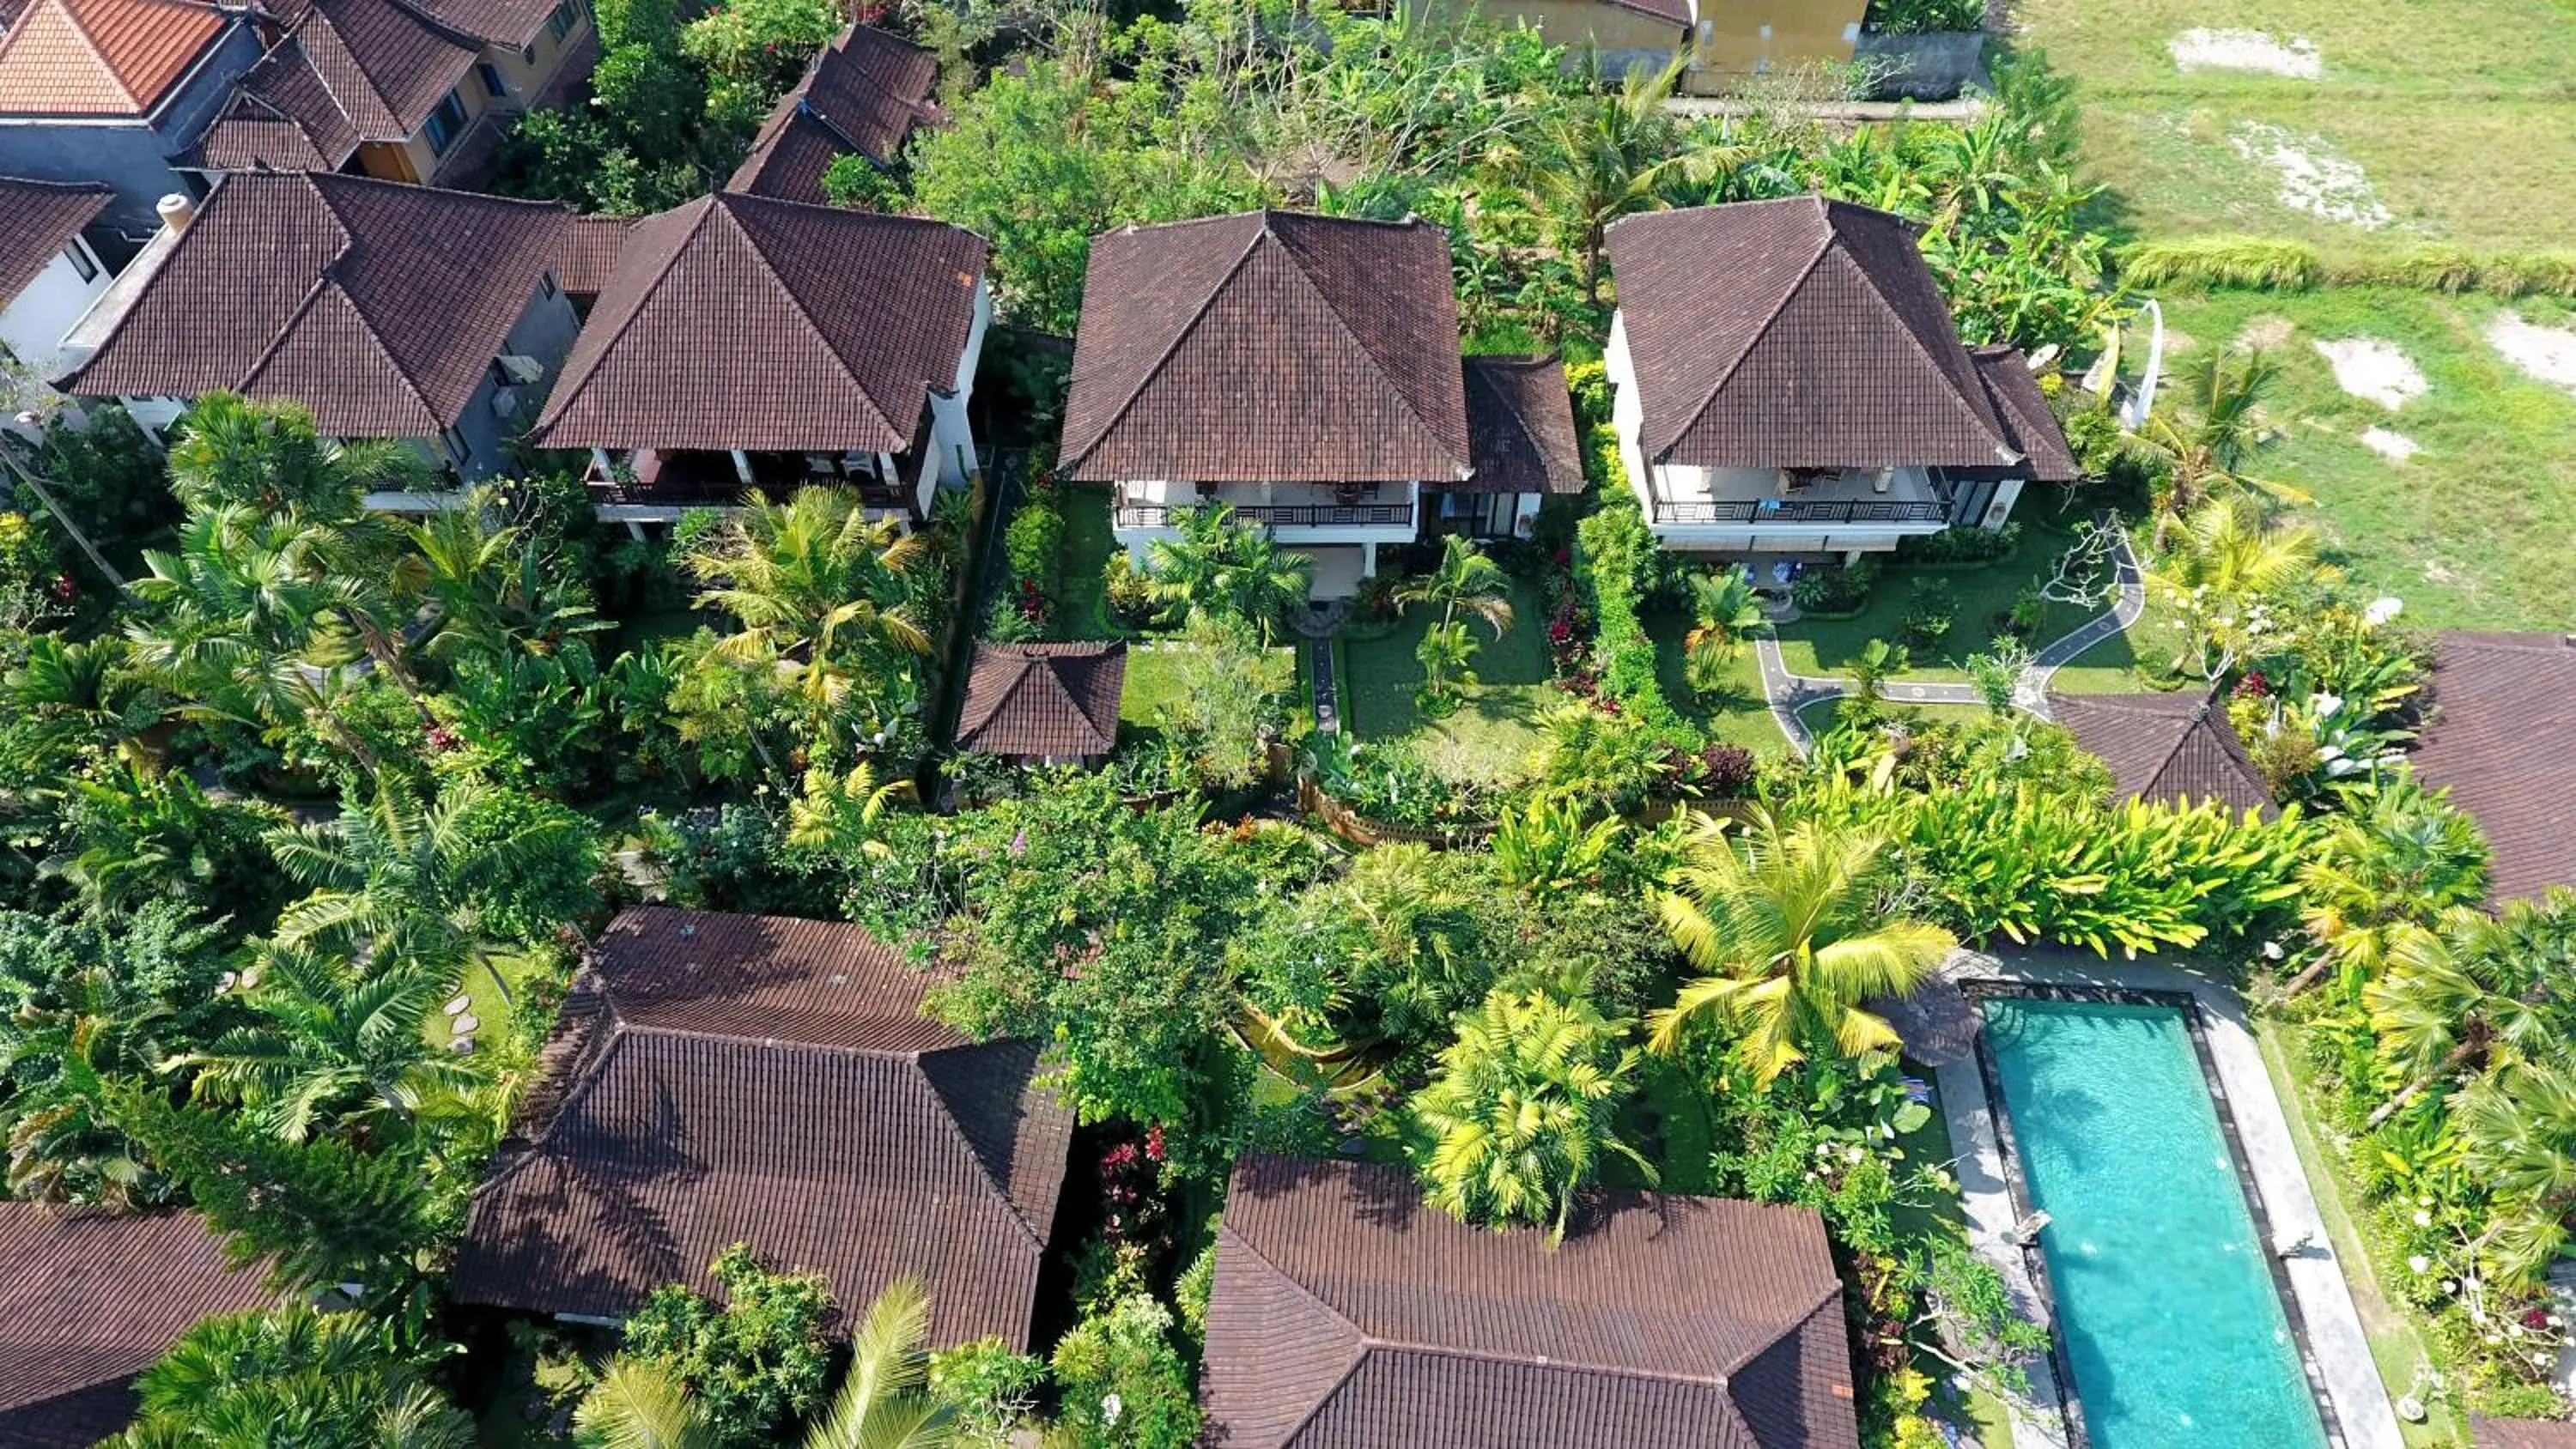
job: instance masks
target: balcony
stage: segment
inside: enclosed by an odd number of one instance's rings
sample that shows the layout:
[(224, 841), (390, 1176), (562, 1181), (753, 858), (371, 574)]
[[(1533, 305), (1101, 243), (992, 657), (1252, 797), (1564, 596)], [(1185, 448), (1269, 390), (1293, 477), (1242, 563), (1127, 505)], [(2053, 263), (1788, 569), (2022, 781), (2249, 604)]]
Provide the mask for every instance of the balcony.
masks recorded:
[(1662, 466), (1637, 481), (1637, 493), (1652, 527), (1667, 547), (1724, 551), (1861, 551), (1892, 548), (1902, 536), (1938, 531), (1947, 524), (1953, 504), (1951, 486), (1933, 470), (1917, 467), (1830, 471)]
[(912, 496), (896, 474), (880, 469), (876, 455), (775, 452), (748, 452), (753, 481), (745, 485), (731, 455), (725, 452), (636, 450), (630, 473), (622, 469), (604, 476), (595, 463), (586, 482), (593, 502), (605, 508), (657, 510), (740, 506), (749, 493), (782, 502), (803, 486), (832, 486), (855, 490), (870, 511), (909, 515)]
[(1236, 522), (1266, 526), (1285, 542), (1410, 541), (1418, 527), (1418, 497), (1415, 484), (1229, 484), (1202, 486), (1186, 483), (1151, 482), (1120, 485), (1113, 510), (1113, 527), (1118, 530), (1167, 530), (1179, 527), (1183, 516), (1202, 508), (1227, 504)]
[(1688, 526), (1741, 524), (1764, 525), (1823, 525), (1941, 523), (1946, 517), (1947, 505), (1939, 501), (1774, 498), (1757, 500), (1653, 501), (1653, 523)]

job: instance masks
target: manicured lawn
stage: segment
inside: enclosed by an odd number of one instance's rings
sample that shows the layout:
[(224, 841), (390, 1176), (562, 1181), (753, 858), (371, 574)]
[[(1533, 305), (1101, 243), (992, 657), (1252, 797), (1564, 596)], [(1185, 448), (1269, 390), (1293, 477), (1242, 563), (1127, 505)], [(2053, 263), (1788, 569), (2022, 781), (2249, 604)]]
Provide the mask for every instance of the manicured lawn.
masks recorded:
[(1511, 594), (1516, 623), (1497, 641), (1479, 620), (1468, 623), (1480, 649), (1471, 666), (1480, 679), (1449, 717), (1425, 720), (1413, 701), (1424, 675), (1414, 652), (1438, 613), (1420, 606), (1388, 626), (1363, 626), (1344, 633), (1340, 703), (1346, 726), (1359, 738), (1376, 740), (1413, 736), (1436, 767), (1453, 778), (1499, 783), (1525, 777), (1544, 738), (1544, 717), (1565, 698), (1552, 684), (1544, 634), (1545, 611), (1537, 588), (1515, 579)]
[[(1179, 702), (1185, 690), (1179, 666), (1180, 657), (1189, 645), (1151, 640), (1130, 645), (1120, 707), (1121, 719), (1133, 725), (1157, 724), (1162, 707)], [(1288, 654), (1298, 652), (1292, 644), (1275, 645), (1273, 653)]]
[[(512, 1010), (493, 981), (491, 974), (478, 965), (467, 972), (458, 992), (471, 1000), (467, 1012), (478, 1019), (476, 1059), (515, 1059), (523, 1054), (518, 1045), (508, 1040)], [(494, 962), (513, 994), (523, 996), (538, 964), (523, 955), (498, 955)], [(422, 1034), (433, 1044), (444, 1048), (452, 1040), (451, 1018), (442, 1010), (434, 1012), (422, 1022)]]
[[(2163, 237), (2222, 231), (2294, 237), (2347, 250), (2446, 243), (2505, 250), (2564, 247), (2572, 208), (2564, 183), (2576, 165), (2576, 20), (2562, 0), (2450, 0), (2446, 3), (2355, 4), (2348, 0), (2025, 0), (2015, 10), (2029, 45), (2080, 82), (2086, 178), (2119, 189), (2109, 218), (2123, 235)], [(2277, 128), (2304, 155), (2356, 165), (2370, 198), (2389, 212), (2386, 224), (2370, 229), (2284, 204), (2281, 171), (2238, 153), (2253, 126)], [(2193, 28), (2250, 30), (2313, 43), (2320, 74), (2311, 79), (2229, 69), (2180, 70), (2168, 43)]]
[[(2483, 331), (2506, 303), (2372, 288), (2282, 294), (2228, 291), (2167, 297), (2169, 356), (2178, 365), (2254, 331), (2281, 370), (2269, 406), (2289, 434), (2264, 465), (2267, 471), (2315, 495), (2315, 507), (2296, 514), (2326, 534), (2330, 557), (2367, 584), (2405, 599), (2407, 622), (2438, 628), (2556, 630), (2576, 618), (2576, 396), (2523, 375), (2488, 343)], [(2342, 392), (2316, 343), (2362, 338), (2392, 343), (2421, 370), (2429, 389), (2395, 409)], [(2373, 426), (2400, 435), (2422, 450), (2401, 464), (2361, 442)], [(2513, 305), (2527, 322), (2569, 325), (2569, 308), (2528, 298)]]
[(1104, 570), (1110, 557), (1118, 551), (1111, 529), (1111, 487), (1107, 484), (1064, 484), (1061, 507), (1065, 517), (1058, 607), (1049, 629), (1050, 637), (1061, 640), (1121, 638), (1134, 633), (1113, 619), (1106, 602)]
[(1657, 678), (1668, 700), (1676, 709), (1699, 724), (1712, 739), (1740, 746), (1763, 756), (1786, 753), (1788, 740), (1770, 714), (1761, 689), (1758, 663), (1749, 643), (1729, 665), (1722, 690), (1705, 698), (1692, 690), (1687, 681), (1684, 641), (1694, 621), (1679, 607), (1656, 605), (1645, 610), (1641, 620), (1657, 647)]
[[(2043, 488), (2026, 494), (2015, 514), (2025, 531), (2014, 553), (1987, 564), (1935, 567), (1889, 561), (1861, 612), (1849, 618), (1807, 617), (1779, 626), (1782, 658), (1793, 674), (1830, 677), (1848, 675), (1853, 661), (1874, 638), (1902, 642), (1905, 621), (1917, 586), (1946, 586), (1956, 601), (1953, 626), (1938, 644), (1912, 649), (1912, 667), (1901, 677), (1928, 682), (1967, 682), (1969, 658), (1993, 649), (2000, 624), (2026, 588), (2050, 577), (2074, 539), (2053, 513), (2059, 491)], [(2060, 687), (2083, 692), (2118, 692), (2142, 687), (2113, 648), (2086, 659), (2087, 668), (2061, 678)], [(2075, 628), (2103, 610), (2053, 603), (2030, 647), (2037, 648)]]

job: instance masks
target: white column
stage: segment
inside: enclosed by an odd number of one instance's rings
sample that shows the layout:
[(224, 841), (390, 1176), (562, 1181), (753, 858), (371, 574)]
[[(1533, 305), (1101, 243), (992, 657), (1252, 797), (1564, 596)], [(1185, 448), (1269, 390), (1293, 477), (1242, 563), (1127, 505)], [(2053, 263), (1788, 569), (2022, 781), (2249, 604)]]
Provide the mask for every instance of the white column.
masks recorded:
[(751, 462), (746, 451), (739, 449), (730, 449), (729, 453), (739, 480), (743, 484), (747, 486), (752, 485), (755, 481)]
[(1363, 577), (1374, 578), (1377, 573), (1377, 543), (1373, 541), (1363, 542)]
[(613, 465), (609, 454), (605, 448), (594, 447), (590, 449), (593, 465), (602, 480), (613, 477)]

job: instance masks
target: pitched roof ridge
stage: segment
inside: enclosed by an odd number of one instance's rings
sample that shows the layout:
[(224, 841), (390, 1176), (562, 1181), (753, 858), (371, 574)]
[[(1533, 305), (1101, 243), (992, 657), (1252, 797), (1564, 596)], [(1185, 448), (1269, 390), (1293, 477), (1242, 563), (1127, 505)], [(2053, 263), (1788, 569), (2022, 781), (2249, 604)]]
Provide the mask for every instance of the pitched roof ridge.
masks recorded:
[[(1279, 211), (1266, 207), (1261, 210), (1263, 225), (1255, 240), (1266, 236), (1278, 244), (1292, 263), (1292, 270), (1324, 307), (1345, 339), (1355, 346), (1385, 390), (1422, 433), (1429, 436), (1445, 450), (1446, 446), (1416, 407), (1413, 399), (1388, 371), (1382, 360), (1359, 336), (1327, 290), (1319, 284), (1287, 242), (1270, 225), (1274, 214), (1309, 218), (1311, 214)], [(1474, 475), (1471, 440), (1467, 455), (1453, 458), (1456, 474), (1454, 481), (1464, 482)], [(1312, 218), (1335, 221), (1360, 221), (1373, 225), (1408, 229), (1421, 223), (1410, 217), (1400, 222), (1381, 222), (1368, 218)], [(1454, 353), (1457, 344), (1453, 335), (1451, 346)], [(1444, 257), (1443, 275), (1449, 275)], [(1454, 303), (1455, 282), (1450, 280)], [(1463, 362), (1461, 358), (1461, 377), (1463, 394)]]
[[(509, 1146), (510, 1134), (505, 1130), (498, 1153), (506, 1158), (490, 1170), (469, 1196), (480, 1199), (546, 1155), (545, 1151), (577, 1105), (601, 1086), (608, 1063), (622, 1047), (631, 1027), (617, 1011), (602, 979), (597, 985), (598, 1013), (607, 1023), (595, 1047), (587, 1043), (565, 1065), (576, 1077), (553, 1101), (545, 1125), (535, 1136), (524, 1139), (514, 1150)], [(531, 1096), (542, 1087), (542, 1080), (532, 1086)]]
[(1051, 1225), (1033, 1225), (1021, 1210), (1006, 1181), (999, 1179), (976, 1146), (938, 1080), (924, 1067), (922, 1058), (928, 1055), (998, 1044), (969, 1042), (960, 1047), (939, 1049), (939, 1053), (913, 1052), (908, 1059), (915, 1072), (938, 1103), (937, 1115), (975, 1168), (978, 1176), (992, 1191), (1012, 1222), (1042, 1255), (1047, 1249)]
[[(1995, 444), (2000, 454), (2011, 454), (2014, 460), (2026, 456), (2003, 431), (2004, 425), (1987, 395), (1985, 382), (1975, 375), (1974, 360), (1970, 358), (1971, 381), (1987, 407), (1983, 415), (1909, 321), (1888, 297), (1879, 279), (1842, 241), (1841, 233), (1827, 220), (1827, 252), (1840, 248), (1865, 283), (1864, 292), (1891, 319), (1916, 354), (1932, 368), (1950, 405), (1967, 413), (1969, 420)], [(1906, 231), (1911, 244), (1912, 225), (1898, 215), (1839, 201), (1826, 202), (1828, 219), (1836, 207), (1870, 218), (1892, 220)], [(1941, 304), (1955, 340), (1955, 317), (1936, 285), (1932, 294)]]
[[(1770, 333), (1834, 247), (1835, 235), (1830, 223), (1824, 225), (1815, 250), (1790, 285), (1786, 287), (1763, 320), (1695, 405), (1679, 416), (1680, 420), (1672, 436), (1649, 461), (1659, 461), (1670, 454), (1681, 440), (1706, 413), (1748, 359)], [(1774, 200), (1794, 202), (1799, 198), (1779, 198)]]
[(495, 43), (491, 38), (474, 34), (408, 0), (388, 0), (393, 6), (427, 28), (440, 33), (454, 42), (479, 52), (485, 45)]
[[(44, 4), (50, 4), (75, 31), (88, 49), (89, 57), (108, 78), (118, 94), (132, 107), (142, 111), (145, 104), (113, 63), (108, 60), (103, 47), (71, 0), (38, 0)], [(19, 25), (0, 35), (0, 43), (26, 30), (26, 16), (22, 12)]]
[[(1205, 318), (1213, 302), (1240, 273), (1264, 236), (1270, 236), (1267, 208), (1262, 209), (1262, 224), (1254, 230), (1233, 262), (1218, 277), (1207, 293), (1192, 306), (1186, 323), (1138, 375), (1137, 379), (1079, 452), (1059, 460), (1058, 472), (1067, 475), (1113, 432)], [(1240, 220), (1241, 213), (1166, 224), (1174, 227)], [(1133, 236), (1143, 229), (1133, 223), (1117, 230)]]
[(345, 303), (363, 333), (426, 416), (445, 426), (453, 426), (459, 419), (443, 417), (421, 389), (408, 364), (397, 356), (356, 294), (342, 283), (339, 273), (358, 247), (358, 233), (331, 200), (327, 188), (307, 178), (312, 191), (344, 238), (341, 247), (321, 269), (313, 286), (245, 374), (245, 381), (263, 372), (298, 326), (328, 292), (336, 293)]
[[(399, 123), (401, 117), (384, 85), (321, 2), (314, 0), (294, 29), (297, 36), (306, 26), (319, 24), (333, 36), (352, 66), (374, 91), (378, 104)], [(479, 54), (483, 41), (456, 30), (398, 0), (384, 0), (390, 9), (449, 44)], [(348, 115), (347, 106), (334, 91), (332, 99)], [(469, 53), (464, 66), (472, 66), (474, 55)], [(328, 79), (323, 79), (324, 89), (329, 90)]]
[(1827, 1309), (1835, 1309), (1839, 1315), (1842, 1284), (1838, 1275), (1829, 1275), (1826, 1283), (1806, 1311), (1797, 1315), (1783, 1330), (1766, 1341), (1757, 1343), (1743, 1352), (1721, 1371), (1720, 1380), (1730, 1384), (1739, 1372)]
[[(1516, 366), (1539, 366), (1554, 360), (1554, 356), (1526, 356), (1510, 354), (1462, 355), (1462, 379), (1467, 376), (1484, 377), (1487, 368), (1474, 365), (1480, 361), (1491, 362), (1497, 361)], [(1537, 429), (1509, 391), (1495, 386), (1488, 379), (1484, 384), (1486, 391), (1496, 400), (1523, 432), (1535, 437)]]
[[(711, 193), (672, 209), (676, 211), (692, 205), (700, 208), (700, 214), (678, 241), (670, 247), (641, 295), (612, 332), (603, 337), (575, 387), (567, 394), (560, 386), (551, 392), (544, 409), (546, 416), (559, 419), (586, 395), (600, 370), (598, 364), (612, 352), (652, 304), (675, 269), (674, 263), (706, 224), (706, 217), (715, 211), (719, 193)], [(572, 356), (568, 351), (562, 370), (569, 374)], [(583, 335), (576, 340), (576, 349), (588, 341), (586, 326)], [(651, 221), (653, 217), (635, 218), (637, 225)], [(614, 273), (602, 286), (614, 285)]]
[[(885, 427), (890, 436), (907, 437), (912, 430), (895, 424), (832, 338), (814, 319), (805, 301), (778, 271), (749, 226), (745, 226), (733, 208), (748, 202), (768, 202), (769, 198), (750, 198), (740, 193), (716, 192), (710, 210), (723, 212), (733, 229), (781, 296), (786, 298), (795, 317), (831, 359), (866, 407)], [(804, 204), (783, 202), (779, 205), (796, 206)]]
[(612, 993), (611, 1006), (623, 1034), (752, 1046), (798, 1052), (810, 1052), (896, 1062), (915, 1062), (925, 1054), (994, 1043), (963, 1042), (958, 1045), (923, 1048), (896, 1048), (810, 1041), (791, 1037), (767, 1036), (697, 1027), (674, 1026), (632, 1021), (615, 1008)]
[(960, 735), (971, 735), (993, 719), (1016, 695), (1031, 671), (1040, 667), (1040, 657), (1000, 645), (990, 646), (994, 656), (1005, 661), (1005, 669), (1015, 662), (1016, 669), (999, 697), (973, 721), (961, 721)]

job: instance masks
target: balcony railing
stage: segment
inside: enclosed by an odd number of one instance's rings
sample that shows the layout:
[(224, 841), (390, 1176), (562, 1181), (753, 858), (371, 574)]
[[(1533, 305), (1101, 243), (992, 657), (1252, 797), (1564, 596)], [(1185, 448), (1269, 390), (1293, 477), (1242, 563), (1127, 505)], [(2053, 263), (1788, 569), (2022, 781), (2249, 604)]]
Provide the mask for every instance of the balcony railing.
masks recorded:
[(1947, 504), (1937, 501), (1764, 499), (1735, 501), (1675, 502), (1658, 499), (1653, 503), (1653, 522), (1666, 525), (1795, 525), (1940, 523), (1946, 520)]
[(615, 505), (739, 507), (749, 493), (782, 503), (801, 487), (818, 484), (856, 491), (870, 510), (903, 511), (909, 506), (904, 489), (879, 478), (873, 469), (843, 469), (832, 463), (814, 464), (802, 453), (750, 453), (755, 481), (746, 486), (725, 453), (674, 452), (663, 455), (651, 480), (591, 475), (587, 486), (594, 503)]
[[(1311, 505), (1233, 505), (1229, 517), (1239, 523), (1258, 523), (1274, 528), (1307, 527), (1412, 527), (1415, 513), (1411, 504)], [(1194, 511), (1198, 505), (1119, 504), (1113, 516), (1116, 528), (1151, 528), (1178, 527), (1178, 517)]]

